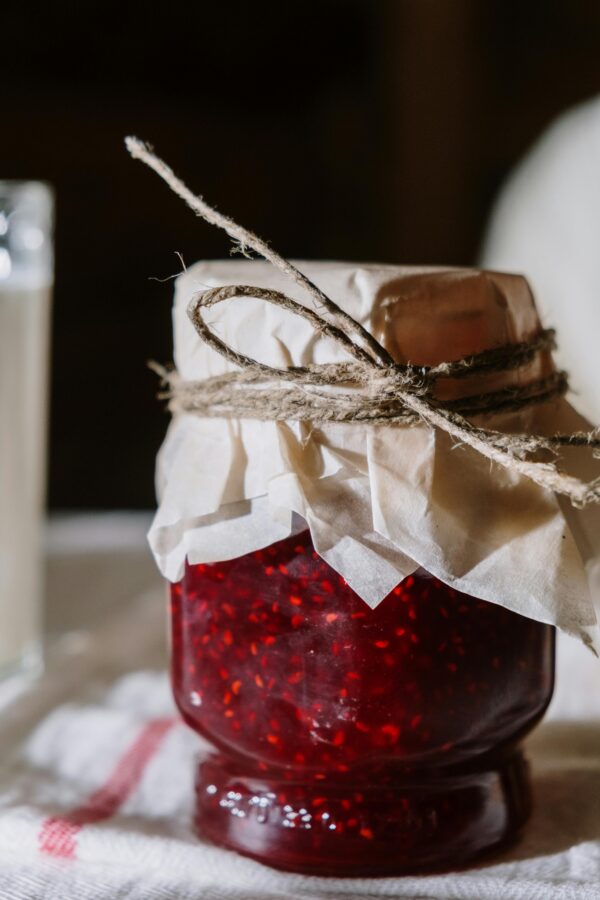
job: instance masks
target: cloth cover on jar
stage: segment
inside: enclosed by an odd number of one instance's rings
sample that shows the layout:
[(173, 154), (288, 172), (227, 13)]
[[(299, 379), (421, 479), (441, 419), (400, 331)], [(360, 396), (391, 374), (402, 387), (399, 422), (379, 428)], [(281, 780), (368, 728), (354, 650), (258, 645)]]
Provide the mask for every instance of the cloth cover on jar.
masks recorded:
[[(447, 434), (423, 426), (343, 424), (203, 418), (191, 413), (175, 414), (158, 458), (157, 483), (160, 504), (148, 537), (161, 573), (172, 582), (182, 578), (186, 556), (191, 564), (229, 559), (260, 549), (308, 525), (316, 551), (338, 572), (367, 604), (374, 607), (404, 578), (420, 567), (459, 590), (554, 626), (600, 647), (594, 605), (600, 610), (600, 506), (577, 510), (557, 495), (455, 443)], [(398, 361), (427, 365), (531, 338), (541, 328), (532, 295), (524, 277), (472, 270), (299, 262), (300, 269), (379, 340)], [(205, 318), (221, 340), (250, 357), (277, 367), (346, 360), (342, 347), (315, 333), (308, 322), (261, 300), (234, 299), (210, 309)], [(186, 314), (187, 304), (196, 292), (225, 284), (249, 284), (283, 291), (306, 305), (302, 291), (264, 261), (243, 261), (197, 263), (177, 279), (174, 305), (175, 363), (182, 379), (199, 380), (233, 370), (235, 366), (202, 342)], [(565, 399), (480, 421), (500, 430), (549, 434), (590, 429)], [(525, 369), (446, 382), (443, 389), (448, 397), (491, 390), (542, 377), (552, 369), (549, 355), (542, 351)], [(568, 453), (571, 472), (588, 481), (593, 475), (593, 459), (574, 449)]]

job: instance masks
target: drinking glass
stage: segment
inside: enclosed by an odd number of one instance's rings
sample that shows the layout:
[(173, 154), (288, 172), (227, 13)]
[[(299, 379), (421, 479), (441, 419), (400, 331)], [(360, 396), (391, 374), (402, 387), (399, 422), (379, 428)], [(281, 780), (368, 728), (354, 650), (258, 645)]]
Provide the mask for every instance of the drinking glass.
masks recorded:
[(48, 186), (38, 181), (0, 181), (0, 677), (4, 678), (22, 671), (34, 671), (41, 667), (42, 573), (42, 537), (45, 485), (49, 327), (53, 270), (52, 232), (53, 212), (53, 194)]

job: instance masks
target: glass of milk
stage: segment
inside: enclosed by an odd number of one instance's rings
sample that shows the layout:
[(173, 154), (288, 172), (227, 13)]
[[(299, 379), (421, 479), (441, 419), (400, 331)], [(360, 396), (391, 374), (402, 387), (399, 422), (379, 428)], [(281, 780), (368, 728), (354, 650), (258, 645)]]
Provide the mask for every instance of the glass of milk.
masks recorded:
[(41, 639), (43, 583), (42, 536), (44, 513), (50, 304), (53, 274), (52, 232), (53, 196), (49, 187), (39, 181), (0, 181), (0, 679), (20, 672), (40, 670), (41, 664)]

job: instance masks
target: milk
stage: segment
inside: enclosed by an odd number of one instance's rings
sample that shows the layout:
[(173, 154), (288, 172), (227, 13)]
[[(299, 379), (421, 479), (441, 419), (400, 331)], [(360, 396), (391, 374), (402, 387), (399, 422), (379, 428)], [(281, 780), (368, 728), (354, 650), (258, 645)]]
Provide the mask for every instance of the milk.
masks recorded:
[(19, 285), (12, 287), (10, 279), (0, 282), (0, 676), (38, 662), (41, 634), (42, 582), (41, 534), (43, 518), (45, 474), (50, 294), (50, 285)]

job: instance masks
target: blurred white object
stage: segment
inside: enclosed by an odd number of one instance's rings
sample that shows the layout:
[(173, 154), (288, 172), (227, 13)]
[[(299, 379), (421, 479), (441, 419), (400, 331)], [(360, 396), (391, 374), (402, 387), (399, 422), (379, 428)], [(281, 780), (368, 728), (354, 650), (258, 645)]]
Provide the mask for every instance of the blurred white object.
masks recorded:
[[(509, 179), (494, 207), (480, 264), (486, 268), (523, 273), (532, 284), (543, 323), (557, 328), (558, 345), (557, 360), (569, 373), (572, 391), (571, 403), (596, 426), (600, 422), (600, 98), (581, 105), (561, 116), (543, 135)], [(558, 634), (557, 686), (548, 716), (554, 719), (574, 719), (600, 716), (600, 663), (567, 635)]]
[(40, 661), (42, 578), (41, 537), (45, 473), (49, 314), (53, 270), (51, 238), (53, 199), (48, 187), (38, 182), (0, 181), (0, 677), (37, 667)]
[(555, 691), (545, 719), (555, 721), (600, 721), (600, 660), (582, 646), (581, 642), (557, 630), (557, 647)]
[(581, 105), (561, 116), (543, 135), (509, 179), (494, 208), (481, 262), (485, 268), (522, 273), (531, 281), (544, 325), (557, 327), (559, 344), (557, 360), (570, 374), (573, 405), (594, 424), (600, 424), (600, 97)]

